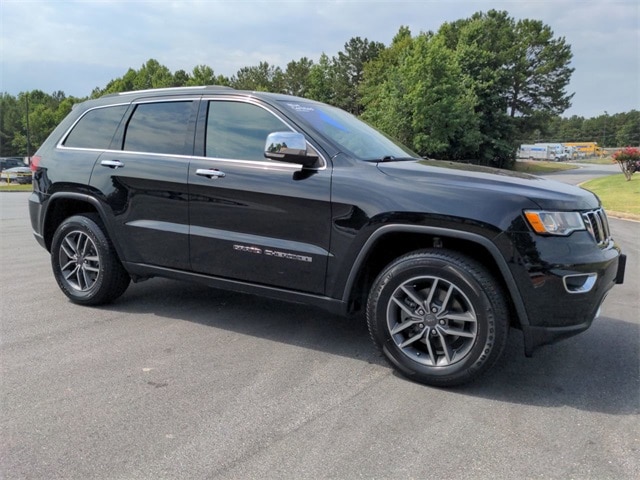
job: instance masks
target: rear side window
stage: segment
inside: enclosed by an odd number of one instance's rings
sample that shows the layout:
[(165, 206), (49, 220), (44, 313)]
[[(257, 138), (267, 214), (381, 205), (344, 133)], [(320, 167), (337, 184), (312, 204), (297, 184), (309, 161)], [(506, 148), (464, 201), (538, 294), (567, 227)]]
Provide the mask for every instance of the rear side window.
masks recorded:
[(114, 106), (94, 109), (87, 112), (76, 124), (63, 143), (65, 147), (74, 148), (103, 149), (108, 149), (115, 132), (124, 114), (128, 107), (127, 105)]
[(187, 143), (187, 132), (189, 128), (189, 122), (191, 115), (193, 101), (184, 102), (175, 102), (149, 103), (138, 105), (128, 123), (125, 134), (123, 150), (165, 154), (188, 154)]
[(269, 133), (280, 131), (290, 131), (291, 129), (273, 114), (266, 110), (253, 104), (227, 101), (211, 101), (208, 108), (205, 156), (215, 158), (264, 161), (264, 150), (266, 139)]

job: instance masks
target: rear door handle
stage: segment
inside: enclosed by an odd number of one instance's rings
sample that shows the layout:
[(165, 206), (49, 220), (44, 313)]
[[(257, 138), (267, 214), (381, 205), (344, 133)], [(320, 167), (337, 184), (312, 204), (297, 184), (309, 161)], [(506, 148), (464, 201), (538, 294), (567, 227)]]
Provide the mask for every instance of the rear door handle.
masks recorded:
[(223, 178), (227, 175), (225, 173), (218, 170), (212, 169), (197, 169), (196, 171), (196, 175), (206, 177), (210, 179), (213, 178)]
[(101, 160), (101, 165), (112, 169), (123, 168), (125, 165), (121, 162), (117, 160)]

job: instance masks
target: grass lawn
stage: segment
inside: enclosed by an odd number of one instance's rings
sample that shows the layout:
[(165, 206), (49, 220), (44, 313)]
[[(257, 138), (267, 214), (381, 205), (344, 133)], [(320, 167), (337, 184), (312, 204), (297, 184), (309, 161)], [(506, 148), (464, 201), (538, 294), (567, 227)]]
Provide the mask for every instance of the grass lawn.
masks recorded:
[(567, 163), (544, 161), (516, 161), (514, 167), (515, 171), (533, 174), (539, 174), (552, 173), (557, 171), (568, 170), (579, 168), (578, 166)]
[(630, 218), (634, 218), (640, 221), (640, 174), (637, 173), (632, 176), (630, 181), (627, 181), (622, 173), (614, 175), (591, 180), (580, 185), (581, 187), (591, 191), (599, 196), (606, 210), (611, 213), (613, 212), (625, 214), (629, 214)]
[(32, 191), (32, 185), (30, 184), (17, 184), (13, 183), (9, 184), (4, 183), (0, 183), (0, 192), (7, 192), (28, 191)]

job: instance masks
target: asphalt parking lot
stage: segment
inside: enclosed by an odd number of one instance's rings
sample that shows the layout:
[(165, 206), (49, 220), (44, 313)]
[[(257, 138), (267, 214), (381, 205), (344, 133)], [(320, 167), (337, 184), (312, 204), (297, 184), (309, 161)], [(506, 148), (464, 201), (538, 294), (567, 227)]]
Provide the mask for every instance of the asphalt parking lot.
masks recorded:
[(7, 479), (158, 479), (162, 478), (233, 479), (403, 478), (478, 479), (549, 478), (566, 479), (640, 479), (640, 366), (639, 253), (640, 223), (611, 219), (611, 230), (629, 258), (625, 284), (614, 289), (607, 299), (600, 319), (587, 332), (558, 344), (541, 348), (531, 359), (524, 358), (521, 335), (512, 331), (503, 364), (475, 384), (446, 391), (415, 384), (397, 376), (375, 351), (362, 322), (351, 322), (314, 308), (158, 279), (132, 285), (118, 302), (101, 308), (73, 306), (60, 292), (50, 272), (48, 254), (32, 239), (27, 209), (28, 193), (0, 193), (0, 380), (1, 400), (0, 477)]

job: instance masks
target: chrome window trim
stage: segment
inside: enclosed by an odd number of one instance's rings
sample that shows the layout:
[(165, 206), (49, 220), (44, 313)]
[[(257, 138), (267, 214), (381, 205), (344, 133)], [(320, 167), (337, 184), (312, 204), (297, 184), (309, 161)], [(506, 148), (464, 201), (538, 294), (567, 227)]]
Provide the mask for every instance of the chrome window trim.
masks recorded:
[[(82, 113), (74, 122), (61, 138), (61, 139), (55, 147), (68, 150), (99, 151), (108, 151), (103, 149), (72, 147), (67, 147), (63, 144), (73, 129), (82, 118), (90, 112), (95, 110), (120, 106), (126, 106), (143, 104), (154, 103), (185, 102), (197, 102), (201, 97), (189, 97), (185, 98), (178, 97), (174, 98), (158, 98), (142, 99), (97, 106), (89, 109)], [(118, 151), (128, 151), (126, 150), (115, 150)], [(144, 153), (151, 153), (149, 152), (141, 152)]]
[(88, 109), (79, 116), (73, 123), (65, 132), (61, 137), (57, 144), (56, 143), (56, 148), (71, 150), (103, 151), (103, 149), (86, 148), (72, 147), (66, 147), (64, 143), (71, 132), (75, 127), (88, 113), (96, 110), (121, 106), (129, 106), (132, 102), (121, 102), (111, 104), (96, 106)]
[(151, 97), (140, 99), (131, 100), (130, 104), (135, 105), (157, 103), (164, 103), (187, 102), (196, 102), (200, 100), (200, 97), (188, 96), (183, 97), (158, 97), (160, 98)]
[[(104, 149), (94, 149), (70, 147), (64, 147), (65, 150), (76, 151), (87, 151), (118, 155), (125, 154), (130, 155), (147, 156), (151, 155), (156, 157), (179, 158), (191, 161), (198, 161), (207, 160), (213, 162), (221, 162), (236, 165), (240, 167), (272, 170), (277, 169), (292, 171), (301, 171), (301, 165), (274, 161), (254, 161), (208, 157), (189, 155), (171, 154), (133, 151)], [(319, 171), (326, 170), (326, 165), (320, 168), (307, 170)]]
[[(166, 102), (207, 101), (233, 101), (252, 104), (266, 110), (277, 118), (292, 131), (297, 131), (280, 115), (251, 96), (247, 97), (236, 95), (225, 95), (221, 97), (217, 94), (201, 96), (197, 98), (149, 98), (97, 106), (89, 109), (82, 113), (67, 130), (55, 148), (72, 151), (102, 152), (110, 154), (119, 154), (124, 153), (136, 155), (151, 155), (165, 157), (205, 160), (228, 163), (249, 168), (260, 168), (275, 167), (293, 171), (300, 170), (301, 165), (264, 159), (265, 161), (233, 159), (214, 157), (187, 155), (179, 155), (139, 151), (72, 147), (68, 147), (63, 144), (72, 130), (77, 124), (88, 112), (99, 109), (121, 106)], [(314, 171), (323, 171), (327, 169), (328, 162), (322, 153), (307, 141), (307, 145), (317, 152), (322, 163), (320, 167), (308, 169)]]
[[(205, 160), (213, 162), (222, 162), (231, 165), (235, 165), (239, 167), (253, 168), (260, 169), (260, 168), (275, 167), (282, 168), (293, 171), (301, 170), (302, 166), (298, 164), (294, 164), (290, 163), (273, 161), (273, 160), (263, 161), (231, 159), (215, 157), (206, 157), (195, 156), (191, 157), (200, 161)], [(325, 170), (326, 166), (315, 169), (309, 169), (312, 170)]]
[[(249, 168), (251, 167), (255, 168), (274, 167), (282, 167), (288, 170), (294, 171), (298, 171), (302, 170), (302, 166), (298, 164), (268, 160), (263, 161), (251, 160), (231, 159), (215, 157), (193, 156), (192, 158), (200, 160), (208, 160), (214, 162), (221, 162)], [(323, 171), (327, 169), (327, 162), (319, 151), (319, 158), (324, 162), (322, 166), (315, 168), (307, 168), (303, 170), (319, 171)], [(306, 143), (310, 146), (309, 142)]]
[[(262, 103), (252, 96), (224, 95), (223, 97), (214, 94), (212, 95), (203, 95), (201, 101), (232, 101), (240, 103), (246, 103), (254, 105), (265, 110), (276, 117), (279, 120), (291, 131), (297, 133), (301, 133), (291, 126), (291, 124), (277, 112)], [(294, 169), (298, 170), (302, 168), (299, 164), (291, 164), (284, 162), (276, 162), (269, 160), (262, 161), (254, 160), (228, 159), (226, 158), (202, 156), (197, 158), (209, 159), (217, 161), (239, 163), (243, 163), (247, 166), (251, 165), (258, 166), (266, 164), (275, 165), (285, 165), (290, 166)], [(320, 171), (327, 169), (328, 163), (324, 156), (306, 140), (307, 145), (317, 152), (322, 164), (320, 167), (307, 169), (307, 170)]]
[[(213, 157), (207, 157), (190, 155), (172, 154), (147, 152), (104, 149), (96, 149), (69, 147), (62, 147), (66, 150), (75, 151), (87, 151), (118, 155), (125, 154), (130, 155), (147, 156), (151, 155), (157, 157), (180, 158), (192, 161), (199, 161), (206, 160), (214, 162), (221, 162), (229, 164), (233, 164), (242, 167), (262, 169), (273, 169), (278, 168), (286, 170), (295, 171), (301, 170), (301, 165), (269, 160), (264, 162), (260, 161), (255, 161), (232, 159), (228, 159)], [(323, 167), (315, 169), (307, 169), (317, 171), (326, 170), (326, 164)]]

